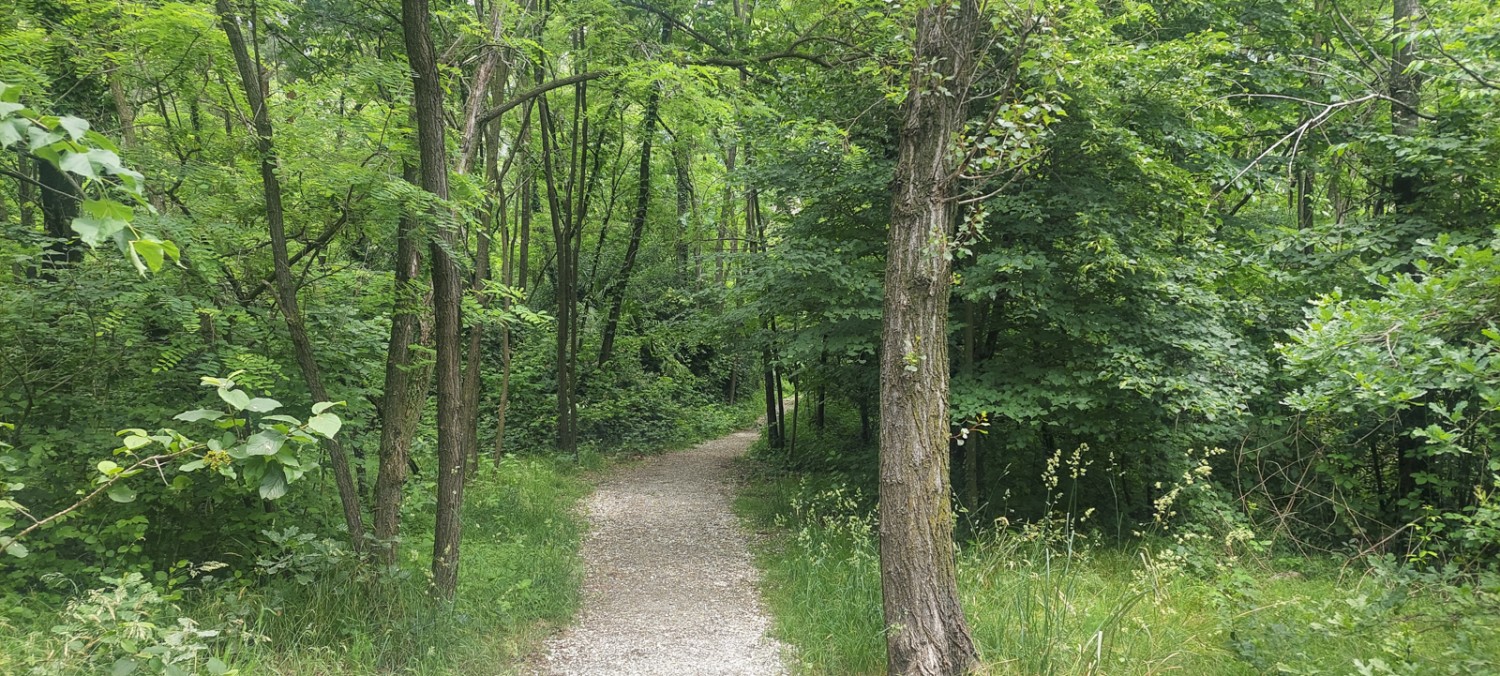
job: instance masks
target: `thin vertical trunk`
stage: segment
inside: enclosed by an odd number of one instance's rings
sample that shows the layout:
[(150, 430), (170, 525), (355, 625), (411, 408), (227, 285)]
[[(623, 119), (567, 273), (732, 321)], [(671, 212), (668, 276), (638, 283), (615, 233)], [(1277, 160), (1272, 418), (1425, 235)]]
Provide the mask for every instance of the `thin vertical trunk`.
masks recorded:
[(977, 663), (977, 655), (958, 597), (949, 484), (949, 438), (947, 326), (951, 273), (947, 249), (955, 219), (956, 169), (951, 144), (964, 119), (964, 105), (973, 75), (979, 19), (975, 0), (960, 0), (955, 4), (928, 5), (917, 11), (913, 66), (908, 92), (902, 106), (886, 268), (881, 360), (880, 475), (880, 559), (889, 674), (945, 675), (966, 673)]
[[(1417, 73), (1413, 71), (1415, 22), (1421, 13), (1420, 0), (1395, 0), (1393, 4), (1393, 25), (1397, 34), (1392, 45), (1390, 87), (1392, 135), (1407, 140), (1419, 132), (1420, 79)], [(1426, 427), (1426, 408), (1405, 409), (1398, 415), (1401, 438), (1397, 442), (1397, 461), (1396, 494), (1392, 502), (1397, 505), (1401, 499), (1418, 496), (1425, 502), (1426, 484), (1418, 482), (1419, 476), (1428, 472), (1431, 464), (1423, 440), (1412, 436), (1411, 431)], [(1402, 166), (1398, 163), (1391, 176), (1391, 205), (1402, 232), (1402, 243), (1413, 247), (1418, 233), (1408, 232), (1416, 211), (1421, 181), (1414, 169)], [(1403, 272), (1415, 272), (1415, 264), (1409, 263), (1403, 266)]]
[[(963, 458), (964, 462), (963, 474), (964, 480), (966, 504), (970, 510), (977, 510), (979, 506), (978, 467), (978, 456), (982, 435), (976, 432), (970, 435), (965, 441)], [(976, 356), (976, 325), (977, 317), (974, 300), (964, 300), (965, 320), (963, 334), (963, 348), (962, 367), (966, 377), (974, 377)]]
[[(440, 596), (450, 599), (455, 595), (459, 570), (464, 480), (463, 423), (460, 350), (462, 279), (458, 266), (449, 251), (459, 249), (454, 232), (444, 215), (435, 214), (442, 225), (430, 245), (434, 299), (436, 361), (438, 456), (436, 518), (432, 567), (435, 588)], [(442, 91), (429, 25), (430, 12), (427, 0), (402, 0), (403, 34), (414, 85), (413, 105), (416, 117), (422, 188), (440, 200), (448, 200), (449, 192)]]
[[(408, 476), (411, 447), (431, 386), (433, 362), (411, 349), (413, 345), (430, 346), (432, 339), (432, 319), (427, 309), (431, 304), (431, 293), (422, 282), (422, 257), (416, 215), (403, 212), (397, 223), (397, 248), (393, 292), (392, 322), (385, 369), (385, 384), (381, 404), (381, 433), (373, 509), (374, 531), (382, 560), (389, 565), (396, 563), (403, 488)], [(417, 166), (403, 163), (403, 178), (416, 186), (420, 181)]]
[(677, 266), (677, 275), (680, 283), (686, 283), (689, 278), (689, 244), (693, 231), (691, 219), (692, 194), (691, 167), (691, 158), (686, 142), (679, 140), (673, 145), (673, 161), (675, 173), (676, 212), (678, 227), (674, 250)]
[[(635, 208), (633, 212), (631, 234), (620, 271), (605, 293), (609, 309), (602, 333), (598, 364), (601, 369), (612, 359), (615, 339), (626, 294), (640, 248), (648, 215), (651, 192), (651, 161), (660, 101), (660, 86), (653, 84), (646, 103), (642, 125), (641, 149), (637, 175), (638, 182)], [(670, 38), (671, 24), (666, 22), (662, 30), (662, 44), (666, 44)]]
[[(563, 198), (559, 194), (557, 173), (555, 166), (555, 124), (547, 99), (544, 95), (538, 99), (541, 119), (542, 161), (554, 241), (556, 278), (554, 285), (557, 306), (556, 313), (557, 336), (555, 349), (556, 369), (556, 443), (559, 451), (571, 454), (577, 452), (577, 437), (572, 418), (574, 390), (572, 363), (573, 357), (571, 330), (574, 325), (573, 314), (575, 309), (576, 275), (573, 270), (572, 219), (564, 210)], [(566, 193), (572, 195), (570, 186)]]
[[(1392, 132), (1396, 137), (1407, 138), (1415, 136), (1419, 130), (1420, 76), (1411, 69), (1414, 59), (1414, 41), (1412, 34), (1421, 11), (1420, 0), (1393, 0), (1393, 23), (1398, 34), (1392, 45), (1390, 84)], [(1398, 215), (1408, 214), (1417, 200), (1419, 187), (1418, 176), (1411, 170), (1397, 166), (1391, 179), (1393, 205)]]
[[(254, 126), (257, 149), (261, 157), (260, 165), (267, 222), (272, 252), (274, 289), (278, 305), (285, 320), (298, 364), (314, 402), (329, 401), (298, 304), (295, 285), (291, 275), (285, 230), (281, 186), (277, 172), (278, 158), (273, 143), (273, 132), (263, 86), (266, 76), (259, 64), (252, 60), (239, 26), (240, 19), (228, 0), (217, 0), (216, 7), (235, 61)], [(327, 450), (354, 551), (362, 551), (364, 545), (363, 522), (358, 491), (347, 459), (339, 442), (328, 439)]]

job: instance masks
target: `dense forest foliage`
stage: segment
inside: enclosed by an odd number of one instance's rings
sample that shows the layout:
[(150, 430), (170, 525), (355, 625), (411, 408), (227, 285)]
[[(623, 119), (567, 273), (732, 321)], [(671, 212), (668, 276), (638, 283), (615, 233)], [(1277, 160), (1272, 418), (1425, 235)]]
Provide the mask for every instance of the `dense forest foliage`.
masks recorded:
[[(460, 668), (474, 656), (422, 654), (478, 625), (567, 620), (581, 466), (703, 439), (765, 417), (761, 460), (778, 471), (877, 495), (887, 254), (896, 250), (892, 186), (906, 186), (917, 97), (954, 115), (955, 130), (924, 150), (945, 174), (948, 237), (909, 248), (943, 260), (947, 335), (916, 335), (905, 370), (948, 376), (948, 458), (961, 543), (1039, 527), (1087, 534), (1101, 549), (1159, 542), (1193, 575), (1214, 576), (1235, 556), (1348, 561), (1408, 576), (1464, 610), (1438, 621), (1453, 638), (1455, 673), (1496, 668), (1500, 470), (1495, 425), (1500, 398), (1500, 12), (1485, 0), (1059, 0), (954, 4), (973, 34), (952, 60), (923, 64), (922, 5), (885, 2), (555, 0), (17, 0), (0, 8), (0, 616), (0, 671), (207, 671), (344, 669), (316, 648), (387, 631), (349, 658), (359, 669)], [(1422, 655), (1384, 661), (1364, 673), (1430, 673)], [(301, 640), (300, 626), (351, 607), (357, 618)], [(1266, 671), (1254, 643), (1246, 638), (1237, 657)], [(278, 642), (308, 649), (298, 658), (273, 657)]]

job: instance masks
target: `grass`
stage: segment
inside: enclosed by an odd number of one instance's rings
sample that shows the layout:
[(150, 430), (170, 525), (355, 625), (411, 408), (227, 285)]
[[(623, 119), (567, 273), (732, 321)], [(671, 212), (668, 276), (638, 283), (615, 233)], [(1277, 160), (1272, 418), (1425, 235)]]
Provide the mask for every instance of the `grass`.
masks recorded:
[[(121, 585), (100, 605), (76, 604), (21, 626), (0, 621), (0, 673), (107, 673), (118, 660), (152, 646), (182, 641), (169, 635), (180, 617), (195, 618), (199, 629), (217, 632), (217, 636), (197, 638), (202, 651), (174, 650), (182, 673), (212, 673), (228, 666), (243, 674), (397, 673), (402, 674), (489, 673), (529, 652), (550, 629), (567, 622), (577, 607), (580, 569), (576, 554), (585, 528), (575, 504), (589, 491), (589, 482), (570, 462), (532, 457), (508, 457), (499, 469), (486, 468), (467, 488), (463, 557), (458, 598), (450, 605), (433, 599), (426, 570), (431, 548), (430, 507), (419, 506), (408, 516), (400, 570), (383, 572), (354, 562), (339, 544), (291, 531), (261, 555), (257, 579), (185, 585), (177, 598), (157, 598), (149, 585)], [(83, 640), (72, 646), (52, 626), (67, 628)], [(141, 673), (173, 672), (138, 660)]]
[[(415, 478), (408, 486), (400, 561), (389, 569), (357, 561), (340, 541), (292, 529), (266, 534), (268, 541), (254, 546), (238, 570), (189, 565), (151, 581), (141, 576), (92, 583), (98, 588), (78, 590), (63, 606), (58, 592), (35, 598), (0, 598), (0, 673), (78, 674), (125, 673), (132, 662), (136, 673), (341, 674), (448, 674), (493, 673), (514, 668), (548, 634), (571, 619), (578, 606), (582, 567), (577, 554), (586, 525), (577, 504), (591, 489), (592, 477), (634, 457), (630, 452), (606, 456), (589, 447), (576, 465), (570, 458), (525, 455), (507, 457), (499, 467), (484, 466), (466, 488), (462, 556), (458, 597), (450, 604), (434, 600), (428, 573), (432, 544), (434, 482)], [(657, 452), (747, 427), (760, 407), (753, 401), (682, 409)]]
[[(1500, 612), (1491, 586), (1487, 602), (1452, 605), (1475, 591), (1371, 572), (1365, 567), (1323, 559), (1290, 558), (1277, 561), (1231, 557), (1224, 552), (1181, 553), (1171, 546), (1122, 548), (1087, 543), (1058, 529), (1033, 528), (986, 533), (969, 542), (959, 553), (958, 570), (962, 601), (987, 674), (1154, 674), (1172, 672), (1227, 674), (1359, 674), (1500, 673)], [(761, 468), (736, 503), (739, 513), (755, 527), (773, 534), (758, 546), (757, 559), (764, 571), (763, 594), (773, 615), (777, 637), (794, 647), (793, 670), (808, 674), (878, 674), (884, 670), (876, 526), (870, 515), (870, 500), (830, 477), (793, 478)]]

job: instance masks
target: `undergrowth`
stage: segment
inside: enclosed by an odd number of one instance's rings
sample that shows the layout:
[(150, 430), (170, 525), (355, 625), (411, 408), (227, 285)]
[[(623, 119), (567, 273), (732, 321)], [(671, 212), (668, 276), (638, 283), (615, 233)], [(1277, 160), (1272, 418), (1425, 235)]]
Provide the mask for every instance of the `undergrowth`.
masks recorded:
[[(34, 607), (0, 616), (0, 673), (69, 674), (99, 673), (248, 674), (402, 673), (419, 674), (489, 672), (525, 653), (548, 628), (566, 622), (576, 608), (579, 571), (576, 553), (585, 527), (574, 507), (589, 486), (570, 462), (533, 457), (507, 457), (498, 468), (485, 467), (467, 488), (462, 566), (458, 599), (450, 605), (433, 599), (426, 567), (431, 548), (430, 517), (420, 505), (407, 517), (402, 562), (391, 570), (357, 561), (343, 542), (290, 528), (265, 532), (252, 566), (231, 568), (218, 563), (183, 564), (151, 580), (137, 573), (102, 579), (103, 587), (78, 593), (59, 607)], [(12, 601), (24, 609), (28, 599)]]
[[(1008, 527), (1004, 522), (966, 529), (976, 534), (962, 545), (957, 564), (962, 601), (987, 674), (1152, 674), (1173, 671), (1220, 674), (1445, 674), (1500, 673), (1500, 586), (1493, 577), (1456, 577), (1438, 570), (1420, 573), (1390, 561), (1275, 556), (1246, 545), (1242, 533), (1152, 534), (1129, 544), (1107, 544), (1091, 535), (1076, 518), (1064, 512), (1044, 522)], [(751, 461), (753, 481), (736, 502), (742, 516), (773, 535), (758, 547), (757, 560), (765, 572), (763, 594), (774, 616), (775, 634), (794, 649), (788, 661), (799, 674), (877, 674), (885, 669), (874, 498), (836, 474), (788, 475), (761, 461)]]

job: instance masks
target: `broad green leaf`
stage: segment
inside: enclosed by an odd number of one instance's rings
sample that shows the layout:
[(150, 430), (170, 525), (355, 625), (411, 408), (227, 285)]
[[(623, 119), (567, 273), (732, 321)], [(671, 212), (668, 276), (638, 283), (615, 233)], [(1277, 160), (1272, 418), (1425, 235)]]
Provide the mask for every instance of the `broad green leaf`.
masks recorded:
[(346, 402), (329, 402), (325, 401), (316, 403), (310, 408), (314, 414), (320, 414), (335, 406), (344, 404)]
[(122, 657), (113, 664), (111, 671), (111, 676), (129, 676), (137, 671), (138, 665), (136, 661), (129, 657)]
[(136, 498), (136, 492), (131, 487), (122, 484), (114, 486), (106, 492), (108, 497), (115, 502), (124, 503), (128, 503), (133, 502)]
[(24, 131), (26, 123), (24, 120), (0, 120), (0, 148), (7, 148), (21, 141), (25, 138)]
[(12, 541), (5, 545), (4, 550), (6, 553), (16, 558), (24, 558), (29, 555), (29, 550), (22, 544), (16, 541)]
[(164, 250), (159, 242), (148, 240), (132, 240), (130, 244), (132, 252), (140, 257), (146, 268), (153, 272), (159, 272), (164, 262), (165, 254)]
[(118, 472), (120, 468), (117, 463), (109, 460), (103, 460), (98, 463), (96, 467), (101, 474), (110, 475)]
[(174, 419), (189, 422), (194, 422), (204, 420), (218, 420), (224, 416), (223, 412), (211, 409), (195, 409), (197, 410), (187, 411), (174, 416)]
[(269, 500), (274, 500), (283, 496), (288, 492), (288, 486), (285, 475), (279, 465), (271, 465), (267, 469), (259, 487), (259, 493), (262, 498)]
[(219, 389), (218, 394), (224, 401), (236, 409), (242, 411), (247, 409), (250, 403), (250, 396), (243, 391), (238, 389)]
[(330, 413), (321, 413), (309, 419), (306, 426), (313, 431), (329, 439), (333, 438), (341, 428), (342, 423), (338, 416)]
[(265, 413), (276, 409), (281, 406), (280, 402), (267, 398), (255, 398), (248, 401), (245, 408), (250, 411), (260, 413)]
[(270, 430), (265, 430), (249, 436), (246, 441), (244, 448), (245, 453), (250, 456), (268, 456), (276, 454), (285, 441), (286, 437), (280, 433)]
[(70, 151), (66, 151), (62, 156), (59, 166), (61, 170), (70, 172), (90, 178), (99, 178), (86, 154), (77, 153)]
[(73, 141), (79, 141), (89, 129), (89, 123), (84, 119), (69, 115), (58, 118), (58, 125), (67, 131)]

